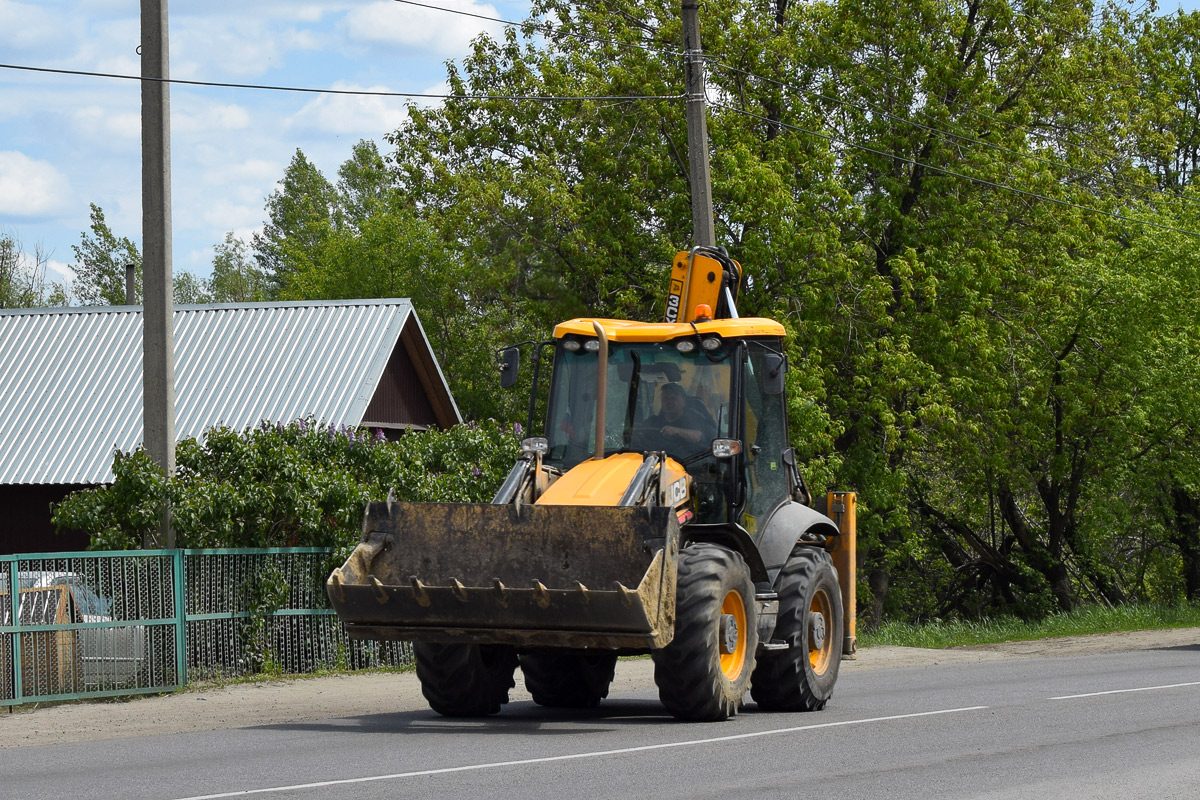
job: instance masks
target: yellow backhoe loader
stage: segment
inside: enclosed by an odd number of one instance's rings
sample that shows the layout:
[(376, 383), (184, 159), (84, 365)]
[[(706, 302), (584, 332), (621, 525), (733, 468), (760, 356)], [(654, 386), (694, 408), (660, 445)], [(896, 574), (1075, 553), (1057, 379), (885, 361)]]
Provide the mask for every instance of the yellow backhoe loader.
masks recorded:
[[(448, 716), (490, 715), (506, 703), (518, 664), (535, 701), (547, 707), (592, 707), (606, 697), (619, 655), (650, 653), (661, 700), (672, 715), (685, 720), (721, 720), (737, 713), (748, 691), (761, 709), (821, 710), (833, 691), (841, 657), (854, 653), (854, 494), (830, 494), (815, 503), (801, 477), (786, 433), (784, 327), (771, 319), (738, 318), (735, 306), (742, 268), (719, 248), (697, 248), (676, 256), (664, 322), (576, 319), (558, 324), (552, 338), (553, 362), (543, 436), (524, 440), (519, 459), (491, 504), (372, 503), (367, 509), (361, 543), (327, 581), (328, 594), (353, 638), (412, 641), (423, 693), (434, 710)], [(520, 350), (508, 347), (502, 354), (501, 384), (516, 384)]]

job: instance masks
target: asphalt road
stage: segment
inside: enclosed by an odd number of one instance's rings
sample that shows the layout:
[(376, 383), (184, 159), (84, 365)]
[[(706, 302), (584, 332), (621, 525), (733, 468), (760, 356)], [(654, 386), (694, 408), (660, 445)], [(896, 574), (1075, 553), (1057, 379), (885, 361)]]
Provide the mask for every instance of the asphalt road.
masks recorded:
[(223, 730), (0, 750), (0, 797), (7, 798), (355, 798), (632, 798), (973, 798), (1200, 798), (1200, 644), (1120, 653), (960, 663), (866, 671), (844, 670), (829, 708), (814, 714), (759, 714), (751, 703), (739, 717), (726, 723), (683, 724), (666, 717), (652, 690), (622, 691), (593, 712), (549, 711), (526, 701), (511, 703), (501, 715), (484, 720), (452, 720), (421, 710)]

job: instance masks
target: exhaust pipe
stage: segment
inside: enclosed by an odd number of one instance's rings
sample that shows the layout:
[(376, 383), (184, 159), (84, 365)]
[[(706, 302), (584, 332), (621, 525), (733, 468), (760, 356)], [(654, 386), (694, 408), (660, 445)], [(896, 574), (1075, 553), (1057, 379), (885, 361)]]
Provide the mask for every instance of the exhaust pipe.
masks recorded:
[(604, 459), (604, 443), (606, 419), (606, 394), (608, 341), (607, 336), (601, 325), (593, 319), (592, 323), (599, 341), (597, 372), (597, 402), (594, 456), (597, 459)]

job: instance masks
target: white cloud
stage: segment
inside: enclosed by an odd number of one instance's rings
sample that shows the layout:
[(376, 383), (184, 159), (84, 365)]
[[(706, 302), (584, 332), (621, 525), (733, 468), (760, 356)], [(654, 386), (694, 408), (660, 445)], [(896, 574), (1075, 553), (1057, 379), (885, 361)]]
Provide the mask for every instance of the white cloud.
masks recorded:
[(211, 18), (235, 18), (242, 22), (251, 21), (275, 21), (317, 23), (330, 14), (339, 15), (348, 9), (358, 5), (358, 0), (345, 0), (338, 2), (323, 0), (318, 3), (297, 3), (292, 0), (256, 0), (252, 4), (241, 0), (207, 0), (203, 3), (180, 4), (172, 13), (172, 23), (190, 19)]
[[(140, 60), (133, 54), (119, 54), (115, 55), (97, 55), (86, 65), (89, 70), (107, 74), (129, 76), (139, 76), (141, 68)], [(137, 92), (137, 84), (130, 83), (126, 86), (132, 86)]]
[(82, 29), (70, 31), (74, 38), (68, 39), (75, 48), (70, 63), (80, 68), (124, 75), (138, 75), (140, 70), (140, 59), (137, 52), (140, 42), (140, 26), (136, 9), (118, 19), (98, 19), (87, 17)]
[(229, 76), (241, 78), (256, 76), (284, 66), (288, 54), (295, 51), (314, 51), (323, 47), (323, 36), (293, 27), (281, 27), (271, 20), (247, 18), (239, 14), (216, 18), (187, 17), (177, 25), (171, 41), (172, 77), (186, 79), (219, 79)]
[(45, 265), (46, 269), (45, 273), (48, 283), (69, 283), (74, 280), (75, 274), (71, 264), (54, 260), (48, 260)]
[(289, 18), (307, 22), (319, 22), (328, 9), (317, 5), (295, 5), (287, 4), (288, 14)]
[[(174, 78), (305, 87), (374, 88), (444, 94), (444, 60), (468, 54), (470, 40), (485, 30), (499, 38), (504, 30), (498, 23), (382, 0), (207, 0), (201, 3), (171, 4), (171, 71)], [(212, 260), (211, 248), (232, 228), (244, 239), (263, 225), (265, 201), (298, 147), (332, 180), (355, 140), (380, 136), (407, 123), (406, 104), (437, 105), (441, 100), (397, 97), (330, 96), (178, 86), (172, 89), (172, 185), (176, 267), (205, 274)], [(49, 254), (69, 263), (70, 246), (88, 226), (88, 202), (99, 204), (116, 234), (140, 239), (140, 111), (138, 81), (11, 72), (0, 85), (0, 224), (19, 225), (24, 242), (45, 242)], [(125, 0), (0, 0), (0, 60), (59, 68), (138, 75), (138, 5)], [(520, 0), (428, 0), (434, 4), (488, 17), (523, 18), (528, 5)]]
[(241, 105), (219, 103), (190, 101), (185, 105), (179, 102), (172, 102), (171, 128), (173, 135), (201, 134), (216, 131), (227, 131), (242, 130), (249, 127), (251, 119), (249, 111)]
[(35, 160), (18, 151), (0, 151), (0, 215), (30, 218), (48, 216), (62, 211), (70, 201), (72, 193), (69, 182), (59, 170), (48, 162)]
[(260, 206), (266, 192), (262, 191), (262, 186), (271, 186), (283, 173), (284, 165), (272, 160), (253, 158), (229, 161), (228, 152), (204, 145), (197, 153), (198, 160), (203, 166), (202, 182), (206, 185), (230, 187), (237, 191), (239, 186), (253, 186)]
[(73, 121), (81, 133), (98, 142), (110, 141), (114, 138), (140, 143), (141, 131), (141, 122), (140, 111), (129, 112), (115, 111), (108, 107), (97, 105), (89, 105), (77, 109), (73, 114)]
[(275, 34), (268, 37), (264, 25), (252, 21), (234, 28), (229, 20), (211, 19), (190, 19), (180, 25), (172, 40), (172, 77), (191, 79), (214, 79), (220, 76), (253, 76), (261, 74), (282, 58)]
[(254, 204), (240, 204), (223, 197), (217, 197), (205, 207), (202, 216), (202, 221), (209, 227), (223, 231), (234, 230), (245, 225), (246, 220), (263, 217), (262, 205), (261, 201)]
[[(336, 134), (376, 136), (383, 132), (396, 129), (408, 119), (408, 113), (405, 107), (408, 98), (388, 96), (353, 95), (320, 95), (287, 120), (287, 126), (303, 130), (310, 129)], [(340, 90), (385, 92), (392, 91), (384, 86), (362, 87), (336, 82), (332, 88)]]
[[(500, 38), (503, 27), (500, 23), (457, 14), (384, 0), (354, 9), (344, 17), (342, 25), (350, 42), (370, 46), (393, 48), (417, 48), (430, 51), (441, 56), (460, 56), (469, 51), (471, 41), (482, 32), (487, 32), (494, 38)], [(493, 6), (475, 3), (471, 0), (439, 0), (438, 4), (446, 8), (475, 15), (496, 18), (497, 14)]]
[(0, 0), (0, 20), (4, 21), (0, 28), (0, 49), (8, 52), (25, 53), (44, 52), (46, 48), (58, 49), (62, 40), (62, 15), (40, 6)]

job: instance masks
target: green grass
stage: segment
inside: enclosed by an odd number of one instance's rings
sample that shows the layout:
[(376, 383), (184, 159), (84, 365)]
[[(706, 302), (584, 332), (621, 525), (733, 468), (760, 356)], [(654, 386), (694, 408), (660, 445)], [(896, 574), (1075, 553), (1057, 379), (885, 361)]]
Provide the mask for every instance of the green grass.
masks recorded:
[(187, 685), (175, 690), (175, 693), (187, 691), (203, 691), (237, 685), (275, 682), (280, 681), (299, 681), (334, 676), (344, 676), (379, 673), (402, 673), (415, 671), (415, 667), (410, 665), (403, 666), (382, 666), (357, 669), (341, 668), (323, 668), (303, 673), (293, 673), (281, 671), (261, 672), (252, 674), (233, 676), (208, 676), (190, 679)]
[(1200, 605), (1161, 606), (1157, 605), (1128, 605), (1115, 608), (1089, 606), (1034, 622), (1028, 622), (1013, 618), (1000, 618), (975, 621), (938, 621), (922, 624), (888, 622), (859, 636), (859, 646), (888, 645), (928, 648), (944, 648), (958, 646), (1126, 631), (1195, 627), (1200, 627)]

